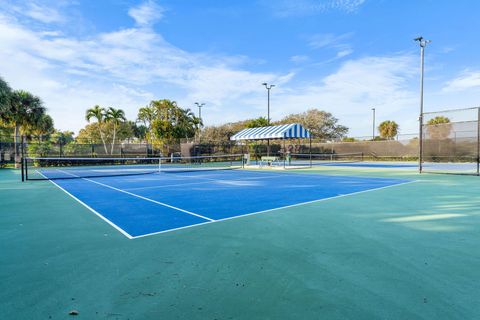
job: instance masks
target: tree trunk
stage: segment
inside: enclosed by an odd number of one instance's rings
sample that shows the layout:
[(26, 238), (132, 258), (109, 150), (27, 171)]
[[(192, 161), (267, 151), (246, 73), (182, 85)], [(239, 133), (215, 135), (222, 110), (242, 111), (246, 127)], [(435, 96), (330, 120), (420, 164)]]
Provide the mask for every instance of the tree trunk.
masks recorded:
[(111, 149), (111, 155), (113, 155), (114, 148), (116, 136), (116, 126), (114, 123), (113, 138)]
[(104, 147), (105, 153), (105, 155), (108, 155), (108, 152), (104, 138), (103, 133), (101, 129), (101, 125), (102, 124), (98, 123), (99, 131), (102, 142)]

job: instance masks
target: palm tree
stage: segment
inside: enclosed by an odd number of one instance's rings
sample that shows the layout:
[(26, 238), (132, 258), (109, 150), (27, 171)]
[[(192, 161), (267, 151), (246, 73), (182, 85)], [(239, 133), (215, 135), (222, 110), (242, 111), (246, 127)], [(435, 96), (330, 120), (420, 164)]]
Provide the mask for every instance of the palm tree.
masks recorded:
[(18, 147), (19, 140), (21, 131), (31, 126), (33, 127), (45, 113), (46, 110), (40, 98), (28, 92), (21, 90), (17, 90), (12, 93), (9, 99), (8, 107), (4, 106), (0, 115), (2, 122), (3, 122), (14, 127), (15, 157), (16, 167), (20, 162), (20, 157)]
[(10, 107), (10, 99), (12, 94), (12, 90), (9, 86), (7, 82), (5, 82), (0, 76), (0, 116), (7, 112)]
[(105, 118), (105, 113), (106, 113), (105, 109), (97, 105), (96, 104), (93, 108), (87, 109), (85, 118), (89, 123), (92, 118), (96, 119), (98, 124), (98, 128), (103, 145), (104, 146), (105, 154), (109, 154), (108, 153), (103, 133), (102, 128)]
[(117, 127), (122, 121), (126, 121), (125, 115), (124, 111), (120, 109), (116, 109), (112, 107), (109, 107), (107, 111), (105, 117), (105, 121), (113, 123), (113, 136), (111, 148), (111, 153), (113, 156), (113, 152), (115, 143)]
[(445, 139), (449, 137), (452, 129), (452, 125), (450, 120), (448, 117), (442, 116), (436, 116), (428, 121), (427, 124), (427, 132), (430, 138), (433, 139)]
[(154, 139), (153, 138), (152, 129), (152, 123), (155, 119), (156, 115), (155, 109), (152, 105), (140, 108), (137, 116), (137, 120), (143, 122), (148, 131), (150, 140)]
[(395, 121), (386, 120), (381, 123), (378, 127), (379, 132), (381, 137), (387, 139), (393, 139), (398, 133), (399, 126), (398, 125)]
[(52, 117), (46, 114), (44, 114), (39, 117), (35, 123), (31, 124), (25, 129), (25, 133), (30, 134), (31, 134), (37, 137), (39, 141), (42, 141), (44, 135), (48, 135), (54, 132), (54, 123)]

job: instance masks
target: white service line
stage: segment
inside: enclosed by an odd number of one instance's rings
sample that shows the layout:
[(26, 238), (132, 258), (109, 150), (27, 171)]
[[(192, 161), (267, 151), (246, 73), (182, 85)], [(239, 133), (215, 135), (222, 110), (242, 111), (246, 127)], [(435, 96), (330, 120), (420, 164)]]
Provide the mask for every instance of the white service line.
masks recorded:
[[(197, 182), (187, 183), (183, 183), (171, 184), (155, 186), (145, 187), (139, 187), (127, 188), (124, 190), (136, 190), (153, 189), (170, 187), (181, 186), (192, 185), (207, 184), (213, 182), (235, 181), (253, 180), (257, 180), (273, 178), (284, 177), (281, 175), (270, 175), (272, 176), (267, 176), (259, 178), (260, 177), (254, 177), (239, 179), (221, 179), (205, 178), (201, 178), (208, 181)], [(193, 178), (196, 176), (187, 176)]]
[(258, 214), (290, 208), (329, 200), (365, 193), (398, 186), (403, 185), (419, 182), (419, 180), (414, 180), (397, 184), (380, 187), (361, 191), (324, 198), (285, 206), (260, 211), (251, 213), (244, 214), (236, 216), (220, 219), (209, 222), (202, 223), (195, 225), (191, 225), (178, 228), (161, 231), (142, 235), (133, 237), (133, 239), (139, 238), (165, 233), (182, 229), (185, 229), (201, 225), (230, 220), (241, 218)]
[[(91, 182), (123, 193), (139, 198), (143, 200), (147, 201), (163, 206), (182, 212), (210, 221), (215, 221), (215, 220), (195, 213), (190, 211), (185, 210), (174, 206), (169, 205), (165, 203), (148, 198), (144, 197), (128, 191), (124, 190), (105, 184), (86, 178), (82, 178), (78, 176), (75, 177), (77, 177), (83, 180)], [(65, 171), (57, 169), (58, 171), (74, 176), (76, 176), (75, 175)]]

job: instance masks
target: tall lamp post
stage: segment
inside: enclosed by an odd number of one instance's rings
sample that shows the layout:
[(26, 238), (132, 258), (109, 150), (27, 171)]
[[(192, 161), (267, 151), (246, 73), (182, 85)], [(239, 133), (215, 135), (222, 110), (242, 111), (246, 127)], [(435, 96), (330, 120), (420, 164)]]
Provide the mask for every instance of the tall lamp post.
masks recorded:
[[(198, 112), (199, 118), (203, 125), (203, 123), (201, 113), (201, 109), (204, 105), (205, 107), (205, 103), (201, 103), (195, 102), (195, 104), (198, 108)], [(198, 135), (199, 141), (200, 139), (200, 129)]]
[(195, 102), (195, 105), (197, 105), (199, 111), (198, 112), (200, 121), (201, 119), (202, 121), (201, 113), (201, 109), (204, 105), (205, 107), (205, 103), (201, 103)]
[[(267, 90), (267, 124), (269, 127), (270, 123), (270, 90), (276, 85), (272, 84), (269, 85), (267, 82), (261, 84), (264, 85)], [(267, 139), (267, 156), (271, 155), (270, 154), (270, 150), (269, 139)]]
[(421, 75), (420, 82), (420, 105), (419, 126), (419, 173), (422, 173), (423, 149), (423, 120), (424, 88), (424, 50), (427, 44), (431, 42), (431, 40), (426, 40), (421, 36), (413, 40), (418, 42), (420, 47), (421, 62), (420, 71), (420, 77)]
[(375, 112), (376, 109), (374, 108), (370, 109), (373, 111), (373, 120), (372, 135), (372, 141), (376, 140), (375, 139), (375, 115), (376, 117)]
[(272, 84), (268, 85), (267, 83), (262, 83), (262, 85), (264, 85), (267, 90), (267, 124), (270, 125), (270, 90), (276, 85)]

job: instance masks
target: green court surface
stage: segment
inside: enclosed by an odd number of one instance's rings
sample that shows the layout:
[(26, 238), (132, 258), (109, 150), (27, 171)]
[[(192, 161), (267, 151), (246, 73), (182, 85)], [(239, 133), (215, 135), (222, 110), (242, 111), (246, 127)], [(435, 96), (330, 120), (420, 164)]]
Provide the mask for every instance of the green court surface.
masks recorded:
[[(244, 217), (136, 239), (129, 239), (81, 205), (48, 181), (20, 182), (20, 172), (9, 169), (0, 169), (0, 319), (324, 319), (480, 319), (480, 176), (418, 175), (412, 170), (325, 167), (318, 170), (294, 171), (297, 174), (320, 172), (324, 174), (397, 178), (413, 180), (417, 182)], [(78, 316), (69, 315), (70, 310), (78, 310)]]

